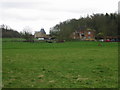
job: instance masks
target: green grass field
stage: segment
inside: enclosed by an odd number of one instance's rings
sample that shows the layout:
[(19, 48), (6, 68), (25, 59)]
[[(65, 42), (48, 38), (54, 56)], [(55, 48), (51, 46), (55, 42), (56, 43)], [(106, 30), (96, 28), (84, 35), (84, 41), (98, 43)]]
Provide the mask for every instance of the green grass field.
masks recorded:
[[(78, 41), (74, 42), (56, 43), (47, 43), (43, 42), (39, 43), (39, 42), (34, 43), (24, 42), (3, 42), (2, 53), (3, 58), (2, 62), (3, 68), (3, 86), (6, 88), (117, 88), (118, 86), (118, 43), (112, 42), (83, 42)], [(99, 43), (103, 44), (101, 45), (103, 46), (98, 46)]]

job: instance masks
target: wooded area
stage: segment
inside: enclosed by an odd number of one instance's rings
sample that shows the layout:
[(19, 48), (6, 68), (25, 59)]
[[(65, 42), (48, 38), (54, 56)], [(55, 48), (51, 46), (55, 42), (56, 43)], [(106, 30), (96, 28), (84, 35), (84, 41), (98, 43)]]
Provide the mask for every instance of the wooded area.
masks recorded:
[(82, 18), (84, 17), (82, 17), (78, 19), (73, 19), (67, 20), (63, 22), (61, 22), (53, 27), (52, 29), (51, 27), (50, 34), (53, 36), (59, 39), (71, 40), (69, 39), (71, 39), (70, 36), (72, 32), (74, 32), (80, 28), (83, 27), (92, 29), (96, 31), (96, 35), (95, 33), (96, 38), (102, 37), (113, 36), (118, 36), (120, 32), (118, 29), (119, 29), (118, 27), (118, 23), (120, 26), (120, 23), (117, 21), (120, 21), (120, 15), (119, 15), (116, 13), (109, 13), (111, 14), (105, 13), (107, 14), (95, 14)]
[(0, 30), (2, 30), (2, 38), (20, 38), (21, 36), (21, 34), (15, 30), (6, 25), (4, 25), (4, 24), (0, 26)]

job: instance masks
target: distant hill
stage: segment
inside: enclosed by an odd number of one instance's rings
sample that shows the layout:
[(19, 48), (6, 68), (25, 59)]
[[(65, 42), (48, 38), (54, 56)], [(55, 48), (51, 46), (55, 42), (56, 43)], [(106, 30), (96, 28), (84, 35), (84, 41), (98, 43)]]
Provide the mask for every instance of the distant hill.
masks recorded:
[(12, 29), (6, 25), (5, 26), (4, 24), (0, 26), (0, 30), (2, 30), (2, 38), (20, 38), (21, 36), (22, 35), (18, 32)]

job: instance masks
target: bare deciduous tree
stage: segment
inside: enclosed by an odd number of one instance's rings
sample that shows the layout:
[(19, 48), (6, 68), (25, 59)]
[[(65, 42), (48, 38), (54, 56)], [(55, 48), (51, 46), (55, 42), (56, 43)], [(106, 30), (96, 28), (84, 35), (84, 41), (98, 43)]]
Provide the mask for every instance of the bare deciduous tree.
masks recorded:
[(23, 30), (22, 34), (21, 32), (23, 38), (26, 39), (27, 42), (33, 42), (34, 40), (34, 38), (32, 34), (31, 29), (30, 27), (26, 26)]

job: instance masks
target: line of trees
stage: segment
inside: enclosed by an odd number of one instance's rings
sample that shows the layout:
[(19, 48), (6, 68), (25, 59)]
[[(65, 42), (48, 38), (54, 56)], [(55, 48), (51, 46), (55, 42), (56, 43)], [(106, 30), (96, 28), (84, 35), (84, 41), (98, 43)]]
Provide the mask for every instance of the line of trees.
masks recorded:
[(62, 22), (61, 22), (53, 27), (52, 29), (51, 27), (50, 34), (58, 39), (63, 40), (63, 39), (67, 40), (71, 39), (70, 35), (73, 34), (71, 33), (77, 30), (81, 27), (84, 27), (92, 29), (96, 31), (96, 38), (110, 36), (118, 36), (118, 35), (120, 31), (118, 31), (118, 23), (119, 25), (118, 21), (120, 21), (119, 15), (116, 13), (109, 13), (111, 14), (105, 13), (107, 14), (95, 14), (88, 16), (84, 18), (82, 17), (78, 19), (73, 19)]
[(29, 27), (25, 27), (22, 32), (19, 32), (11, 28), (7, 25), (3, 25), (5, 24), (1, 25), (0, 24), (0, 29), (2, 33), (2, 38), (24, 38), (25, 40), (30, 42), (33, 41), (33, 37), (34, 38), (31, 32), (30, 33), (30, 28)]
[(2, 31), (2, 38), (20, 38), (21, 36), (22, 35), (18, 32), (14, 30), (8, 26), (3, 24), (3, 25), (0, 26), (0, 30)]
[[(117, 26), (120, 26), (120, 15), (116, 13), (109, 13), (111, 14), (105, 13), (107, 14), (95, 14), (82, 18), (84, 17), (82, 17), (78, 19), (73, 19), (67, 20), (63, 22), (61, 22), (53, 27), (53, 28), (50, 29), (50, 36), (54, 37), (60, 40), (71, 40), (71, 34), (75, 31), (80, 29), (78, 28), (84, 27), (92, 29), (96, 31), (96, 38), (110, 36), (118, 36), (120, 33), (119, 27)], [(0, 26), (0, 30), (2, 30), (2, 37), (5, 38), (24, 38), (28, 41), (32, 40), (33, 38), (32, 34), (30, 33), (28, 29), (30, 28), (24, 28), (24, 31), (19, 33), (19, 32), (16, 31), (12, 29), (8, 26), (3, 24), (3, 25)]]

